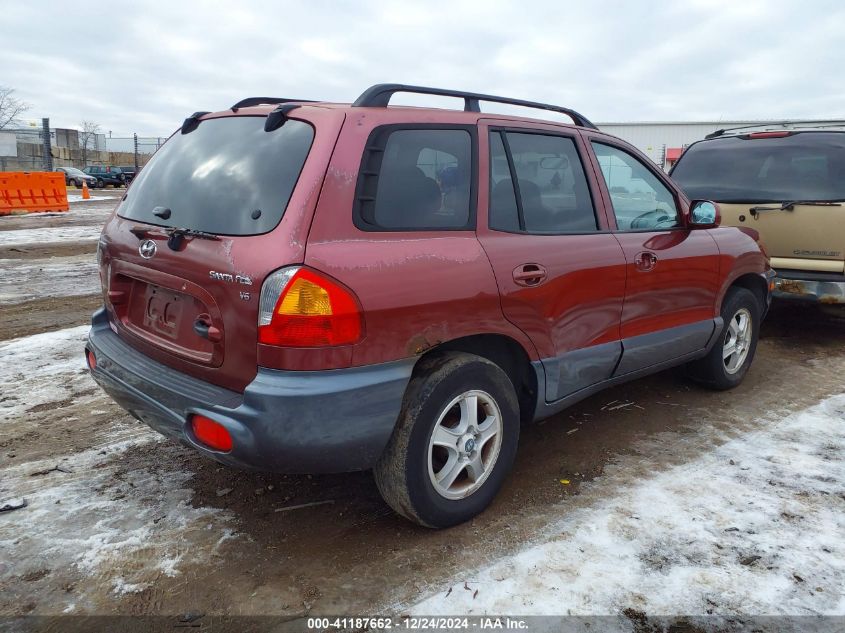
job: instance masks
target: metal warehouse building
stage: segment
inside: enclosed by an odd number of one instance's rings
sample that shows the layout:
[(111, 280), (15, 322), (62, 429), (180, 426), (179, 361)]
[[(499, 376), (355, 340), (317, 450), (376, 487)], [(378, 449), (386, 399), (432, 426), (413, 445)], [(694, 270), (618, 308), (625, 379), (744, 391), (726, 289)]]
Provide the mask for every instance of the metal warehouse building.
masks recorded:
[[(608, 122), (596, 124), (602, 131), (619, 137), (634, 145), (667, 171), (680, 155), (684, 148), (694, 142), (702, 139), (708, 134), (717, 130), (742, 126), (762, 126), (778, 123), (772, 120), (732, 120), (726, 121), (660, 122)], [(831, 123), (831, 120), (801, 120), (801, 123)]]

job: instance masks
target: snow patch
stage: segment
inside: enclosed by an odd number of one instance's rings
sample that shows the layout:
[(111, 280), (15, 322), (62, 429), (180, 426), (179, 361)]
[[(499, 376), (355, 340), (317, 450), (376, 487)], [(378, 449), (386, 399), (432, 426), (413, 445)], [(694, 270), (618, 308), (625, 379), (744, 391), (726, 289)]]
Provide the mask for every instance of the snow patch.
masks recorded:
[(627, 478), (636, 470), (635, 457), (624, 458), (591, 486), (607, 490), (607, 500), (572, 512), (550, 530), (546, 541), (468, 575), (470, 591), (463, 591), (464, 578), (456, 579), (453, 592), (446, 587), (409, 609), (414, 614), (450, 614), (591, 615), (618, 614), (629, 608), (652, 615), (690, 615), (845, 614), (845, 445), (845, 393), (778, 421), (759, 420), (757, 429), (725, 443), (693, 461), (633, 483)]
[[(186, 485), (193, 473), (181, 468), (177, 453), (182, 449), (146, 428), (144, 434), (131, 440), (94, 448), (84, 452), (20, 465), (0, 471), (0, 495), (11, 494), (27, 498), (28, 508), (0, 515), (0, 550), (10, 552), (16, 566), (0, 570), (0, 584), (11, 581), (17, 570), (37, 565), (38, 561), (49, 559), (53, 567), (75, 570), (81, 574), (98, 578), (117, 594), (139, 593), (163, 576), (173, 577), (181, 573), (186, 553), (192, 564), (213, 554), (217, 543), (232, 534), (229, 514), (212, 508), (194, 508), (190, 502), (194, 492)], [(42, 463), (66, 463), (68, 472), (58, 471), (34, 479), (30, 473), (40, 468)], [(145, 459), (127, 453), (145, 444), (154, 445), (160, 453)], [(221, 536), (209, 539), (206, 535), (209, 523)]]
[[(41, 460), (0, 462), (0, 500), (26, 499), (27, 507), (0, 514), (0, 552), (6, 552), (13, 565), (0, 565), (0, 587), (15, 583), (21, 570), (39, 568), (49, 559), (51, 568), (97, 578), (97, 582), (69, 597), (86, 600), (86, 590), (94, 595), (100, 585), (119, 595), (142, 591), (162, 577), (179, 575), (188, 560), (191, 564), (212, 556), (223, 541), (233, 538), (232, 516), (217, 509), (191, 506), (193, 492), (186, 484), (194, 474), (184, 467), (183, 449), (144, 425), (116, 419), (95, 434), (99, 443), (79, 452), (55, 455)], [(0, 428), (15, 429), (28, 422), (33, 406), (58, 407), (61, 400), (94, 402), (104, 397), (88, 374), (83, 354), (88, 325), (0, 342), (0, 384), (5, 385), (0, 400)], [(55, 612), (73, 612), (75, 603), (54, 604)], [(93, 395), (79, 395), (88, 388)]]
[(112, 196), (90, 195), (87, 200), (83, 198), (82, 194), (68, 194), (67, 198), (69, 203), (81, 203), (97, 201), (104, 200), (114, 199), (114, 197)]
[(122, 578), (118, 578), (113, 581), (113, 594), (122, 595), (133, 593), (139, 593), (149, 587), (151, 583), (127, 583)]
[(84, 325), (0, 342), (0, 382), (3, 386), (3, 393), (0, 399), (0, 427), (25, 415), (27, 410), (39, 405), (75, 398), (77, 393), (97, 387), (89, 375), (84, 357), (84, 346), (90, 326)]
[(103, 226), (60, 226), (58, 227), (46, 227), (31, 229), (5, 230), (0, 231), (0, 246), (14, 246), (30, 244), (39, 244), (69, 242), (97, 242)]
[[(14, 269), (14, 275), (0, 276), (0, 304), (14, 304), (46, 297), (70, 297), (97, 294), (100, 292), (100, 281), (94, 253), (70, 257), (37, 259), (29, 260), (8, 260), (0, 259), (0, 271)], [(21, 283), (24, 278), (27, 283)]]

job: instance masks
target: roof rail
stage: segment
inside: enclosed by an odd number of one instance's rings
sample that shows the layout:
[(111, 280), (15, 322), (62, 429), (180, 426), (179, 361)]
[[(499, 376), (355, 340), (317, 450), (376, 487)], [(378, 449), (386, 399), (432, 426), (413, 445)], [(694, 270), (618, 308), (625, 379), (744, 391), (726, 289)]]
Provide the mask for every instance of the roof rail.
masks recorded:
[(397, 84), (376, 84), (364, 91), (351, 106), (356, 107), (387, 107), (392, 96), (399, 92), (406, 93), (425, 94), (460, 98), (464, 98), (464, 110), (468, 112), (480, 112), (480, 101), (500, 103), (557, 112), (567, 115), (579, 126), (594, 129), (599, 129), (585, 117), (572, 109), (548, 104), (485, 94), (426, 87)]
[(262, 105), (273, 105), (292, 102), (309, 103), (313, 102), (313, 100), (286, 98), (264, 97), (252, 97), (243, 99), (229, 108), (233, 111), (236, 111), (241, 108)]
[(832, 127), (845, 127), (845, 120), (835, 119), (819, 119), (815, 120), (798, 120), (766, 121), (753, 124), (722, 129), (717, 130), (705, 136), (705, 139), (712, 139), (735, 131), (759, 128), (785, 127), (790, 130), (814, 129)]

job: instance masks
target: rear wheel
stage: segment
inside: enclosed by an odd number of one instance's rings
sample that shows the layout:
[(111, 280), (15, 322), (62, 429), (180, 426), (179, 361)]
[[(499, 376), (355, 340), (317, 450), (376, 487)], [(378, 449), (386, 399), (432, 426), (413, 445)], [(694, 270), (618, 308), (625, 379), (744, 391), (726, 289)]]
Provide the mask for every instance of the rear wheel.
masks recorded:
[(97, 187), (103, 189), (101, 188), (105, 188), (106, 185), (104, 181), (103, 180), (98, 178), (97, 181)]
[(731, 389), (741, 383), (753, 360), (758, 340), (760, 321), (762, 310), (757, 298), (750, 290), (740, 287), (732, 287), (728, 292), (723, 303), (721, 314), (724, 324), (723, 330), (719, 338), (707, 356), (688, 365), (688, 372), (692, 378), (712, 388), (719, 390)]
[(448, 353), (421, 360), (407, 389), (400, 415), (392, 437), (374, 470), (376, 483), (385, 501), (396, 511), (410, 520), (428, 527), (443, 528), (466, 521), (485, 509), (498, 492), (513, 463), (519, 434), (519, 415), (516, 393), (508, 376), (495, 364), (478, 356), (462, 353)]

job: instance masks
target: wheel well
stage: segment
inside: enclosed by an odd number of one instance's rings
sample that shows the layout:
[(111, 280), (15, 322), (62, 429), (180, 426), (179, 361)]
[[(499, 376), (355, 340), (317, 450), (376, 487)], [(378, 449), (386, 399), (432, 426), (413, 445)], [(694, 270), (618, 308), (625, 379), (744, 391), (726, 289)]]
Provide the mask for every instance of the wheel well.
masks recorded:
[(445, 342), (426, 352), (423, 357), (446, 351), (454, 351), (470, 353), (487, 359), (499, 366), (508, 376), (515, 387), (520, 407), (520, 416), (523, 421), (529, 421), (533, 418), (537, 395), (537, 378), (527, 354), (521, 345), (513, 339), (504, 335), (490, 334), (482, 334), (469, 336)]
[(756, 274), (749, 273), (741, 276), (732, 282), (731, 287), (742, 287), (751, 291), (759, 299), (761, 308), (765, 311), (766, 302), (766, 298), (768, 290), (765, 280)]

